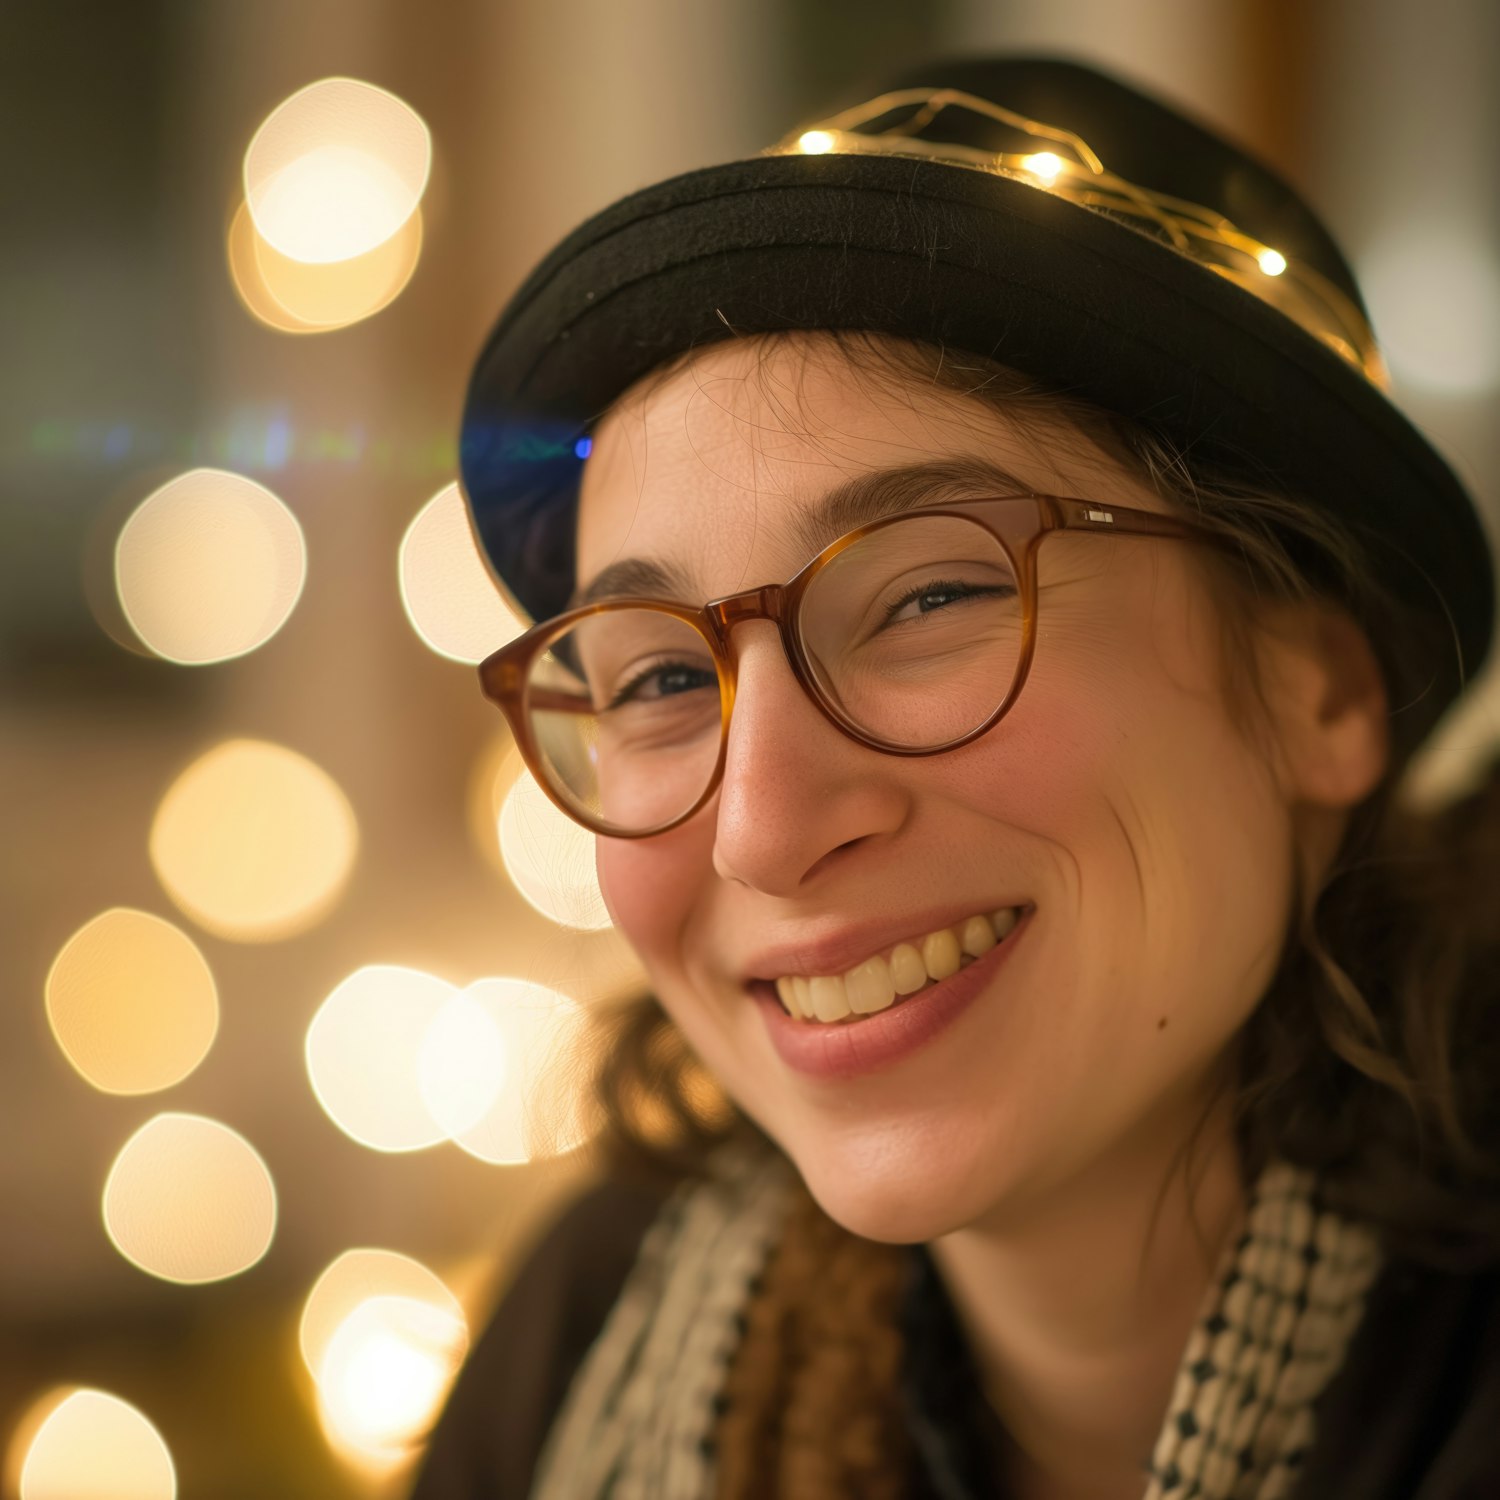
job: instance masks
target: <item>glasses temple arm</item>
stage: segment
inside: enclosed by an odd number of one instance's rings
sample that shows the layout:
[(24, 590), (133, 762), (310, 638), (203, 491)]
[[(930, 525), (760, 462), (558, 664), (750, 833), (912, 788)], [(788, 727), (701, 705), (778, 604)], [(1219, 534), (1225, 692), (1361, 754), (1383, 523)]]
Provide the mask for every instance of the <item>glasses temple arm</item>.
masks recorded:
[(1202, 541), (1236, 552), (1240, 550), (1233, 539), (1193, 521), (1122, 506), (1115, 506), (1059, 496), (1047, 496), (1060, 510), (1063, 527), (1071, 530), (1172, 538)]

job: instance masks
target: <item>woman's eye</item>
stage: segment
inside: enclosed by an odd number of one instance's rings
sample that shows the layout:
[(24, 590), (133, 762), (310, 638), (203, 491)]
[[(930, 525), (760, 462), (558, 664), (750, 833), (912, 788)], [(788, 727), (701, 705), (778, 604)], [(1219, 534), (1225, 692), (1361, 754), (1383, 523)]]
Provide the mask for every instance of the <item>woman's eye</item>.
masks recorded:
[(708, 687), (717, 688), (717, 674), (687, 663), (658, 663), (644, 669), (617, 690), (607, 707), (612, 710), (628, 702), (658, 701)]
[(906, 618), (914, 618), (940, 611), (957, 603), (981, 597), (1013, 597), (1016, 591), (1011, 586), (981, 585), (956, 581), (934, 580), (911, 590), (888, 606), (884, 623), (894, 623), (912, 603), (918, 605), (915, 614)]

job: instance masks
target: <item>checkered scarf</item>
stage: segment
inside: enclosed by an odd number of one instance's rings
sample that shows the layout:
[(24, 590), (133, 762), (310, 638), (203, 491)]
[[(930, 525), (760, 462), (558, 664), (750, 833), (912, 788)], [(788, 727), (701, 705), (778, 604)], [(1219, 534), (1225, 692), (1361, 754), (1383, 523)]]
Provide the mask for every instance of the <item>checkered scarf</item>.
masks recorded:
[[(539, 1459), (531, 1500), (712, 1500), (716, 1483), (712, 1436), (725, 1379), (744, 1327), (744, 1312), (786, 1216), (796, 1171), (781, 1154), (728, 1147), (719, 1153), (711, 1181), (682, 1183), (652, 1223), (609, 1316), (571, 1385)], [(1313, 1402), (1340, 1366), (1383, 1259), (1373, 1232), (1322, 1207), (1312, 1172), (1274, 1161), (1255, 1183), (1241, 1236), (1226, 1247), (1180, 1365), (1172, 1399), (1146, 1475), (1144, 1500), (1280, 1500), (1289, 1493), (1313, 1437)]]
[(1313, 1403), (1340, 1367), (1384, 1258), (1378, 1239), (1365, 1225), (1339, 1217), (1320, 1203), (1314, 1173), (1273, 1160), (1257, 1180), (1242, 1234), (1225, 1249), (1180, 1364), (1167, 1416), (1153, 1452), (1146, 1500), (1278, 1500), (1291, 1494), (1302, 1460), (1315, 1440)]

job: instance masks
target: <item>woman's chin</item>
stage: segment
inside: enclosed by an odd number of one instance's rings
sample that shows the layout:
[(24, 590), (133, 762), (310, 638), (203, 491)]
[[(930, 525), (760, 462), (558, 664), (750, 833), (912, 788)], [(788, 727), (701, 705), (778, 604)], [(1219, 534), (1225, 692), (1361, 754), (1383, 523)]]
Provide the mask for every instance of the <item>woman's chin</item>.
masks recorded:
[(838, 1159), (802, 1160), (790, 1153), (812, 1197), (827, 1215), (847, 1231), (865, 1239), (890, 1244), (926, 1243), (964, 1227), (983, 1211), (991, 1194), (980, 1194), (987, 1202), (976, 1202), (975, 1185), (952, 1159), (945, 1170), (933, 1170), (930, 1161), (918, 1172), (902, 1159), (887, 1160), (884, 1164), (863, 1160), (857, 1165)]

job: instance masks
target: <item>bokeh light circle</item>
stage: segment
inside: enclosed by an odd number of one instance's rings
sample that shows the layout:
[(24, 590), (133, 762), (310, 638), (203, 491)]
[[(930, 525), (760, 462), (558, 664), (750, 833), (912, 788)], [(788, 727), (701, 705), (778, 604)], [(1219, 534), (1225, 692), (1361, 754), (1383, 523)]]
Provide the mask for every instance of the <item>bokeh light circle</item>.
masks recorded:
[(306, 1067), (315, 1096), (332, 1121), (356, 1142), (378, 1151), (396, 1153), (425, 1149), (446, 1139), (446, 1131), (434, 1119), (418, 1085), (417, 1064), (429, 1027), (455, 991), (447, 982), (417, 970), (391, 965), (370, 965), (351, 974), (326, 997), (309, 1026), (305, 1046)]
[(408, 619), (422, 640), (435, 652), (452, 660), (476, 664), (521, 634), (524, 628), (486, 569), (469, 524), (467, 508), (456, 484), (447, 485), (429, 500), (409, 525), (400, 544), (398, 567), (400, 593)]
[(1500, 389), (1500, 255), (1482, 233), (1457, 225), (1419, 218), (1393, 229), (1373, 242), (1361, 260), (1360, 277), (1385, 356), (1395, 378), (1414, 387), (1444, 396), (1479, 396)]
[(51, 1408), (31, 1438), (20, 1466), (19, 1500), (174, 1500), (178, 1486), (170, 1452), (160, 1433), (138, 1409), (118, 1397), (97, 1389), (80, 1388), (47, 1400)]
[(284, 256), (308, 263), (343, 261), (366, 253), (396, 234), (415, 211), (427, 185), (432, 159), (430, 132), (415, 111), (389, 91), (359, 80), (337, 77), (312, 82), (283, 101), (262, 123), (247, 148), (244, 164), (245, 199), (259, 235)]
[(227, 257), (232, 282), (246, 309), (263, 324), (283, 332), (297, 334), (327, 332), (352, 325), (381, 311), (398, 297), (413, 276), (423, 247), (424, 221), (419, 208), (394, 236), (359, 257), (331, 263), (307, 264), (282, 255), (258, 236), (245, 203), (241, 203), (232, 221), (227, 240)]
[[(560, 953), (565, 953), (568, 972), (565, 988), (572, 997), (586, 1003), (620, 1001), (645, 989), (649, 984), (639, 959), (620, 929), (611, 925), (590, 936), (586, 945), (576, 945), (565, 928), (554, 935)], [(510, 732), (502, 722), (476, 757), (466, 785), (466, 825), (474, 843), (490, 866), (509, 878), (500, 842), (500, 814), (506, 798), (525, 768)]]
[(423, 1301), (461, 1319), (464, 1311), (456, 1296), (439, 1276), (415, 1258), (387, 1249), (362, 1247), (345, 1251), (325, 1268), (307, 1295), (299, 1324), (299, 1349), (308, 1371), (316, 1380), (324, 1362), (329, 1343), (344, 1320), (362, 1303), (376, 1296), (397, 1296)]
[(559, 925), (583, 931), (600, 931), (613, 925), (597, 880), (594, 836), (560, 811), (547, 797), (529, 771), (518, 776), (504, 799), (499, 820), (500, 849), (507, 873), (520, 893), (533, 907)]
[(449, 1138), (458, 1139), (489, 1116), (513, 1072), (505, 1033), (492, 1007), (478, 994), (466, 991), (451, 995), (428, 1025), (417, 1060), (417, 1074), (421, 1096), (434, 1120)]
[(123, 1256), (144, 1271), (167, 1281), (192, 1284), (221, 1280), (247, 1270), (264, 1256), (274, 1236), (277, 1209), (274, 1186), (267, 1166), (245, 1139), (222, 1123), (196, 1115), (163, 1112), (138, 1130), (120, 1151), (109, 1174), (103, 1196), (103, 1217), (110, 1239)]
[(45, 1007), (52, 1032), (67, 1060), (91, 1085), (107, 1093), (135, 1095), (167, 1088), (187, 1077), (207, 1054), (217, 1033), (219, 1014), (216, 986), (207, 962), (193, 941), (175, 925), (144, 911), (114, 907), (89, 921), (69, 938), (55, 959), (45, 982)]
[(591, 1036), (586, 1008), (556, 990), (519, 978), (495, 977), (476, 981), (450, 1000), (427, 1032), (417, 1065), (422, 1095), (432, 1119), (466, 1152), (491, 1164), (519, 1164), (559, 1157), (577, 1148), (588, 1137), (588, 1103), (585, 1087), (589, 1061), (584, 1050)]
[(115, 548), (115, 581), (122, 611), (141, 642), (160, 657), (179, 664), (194, 665), (230, 660), (260, 647), (282, 628), (301, 596), (306, 576), (306, 548), (302, 529), (292, 513), (269, 489), (239, 474), (200, 467), (167, 482), (142, 501), (122, 527)]
[(468, 779), (466, 801), (466, 820), (470, 836), (488, 864), (500, 874), (506, 874), (499, 839), (499, 818), (505, 797), (524, 768), (521, 758), (508, 729), (497, 716), (497, 730), (476, 758)]
[(285, 747), (261, 741), (233, 740), (212, 749), (185, 769), (163, 797), (150, 833), (150, 861), (171, 899), (201, 926), (219, 936), (244, 941), (269, 941), (301, 932), (325, 917), (346, 886), (358, 847), (358, 831), (352, 807), (335, 782), (314, 763)]
[(341, 1322), (329, 1340), (317, 1375), (319, 1410), (325, 1429), (338, 1441), (370, 1457), (400, 1461), (426, 1434), (468, 1349), (468, 1329), (462, 1313), (417, 1297), (382, 1295), (362, 1300)]

